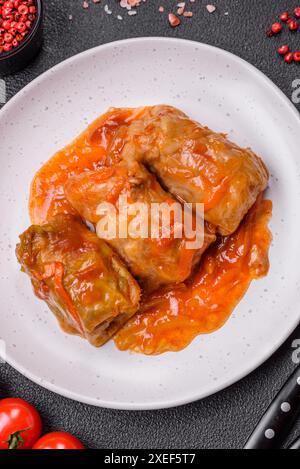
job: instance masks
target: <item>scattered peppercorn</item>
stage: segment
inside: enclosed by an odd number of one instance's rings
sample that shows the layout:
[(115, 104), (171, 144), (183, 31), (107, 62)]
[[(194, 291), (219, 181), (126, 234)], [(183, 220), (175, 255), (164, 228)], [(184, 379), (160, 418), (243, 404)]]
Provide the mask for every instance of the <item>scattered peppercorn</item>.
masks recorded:
[(26, 37), (29, 33), (36, 19), (37, 8), (35, 0), (0, 0), (0, 54), (4, 52), (9, 52), (14, 48), (18, 47), (20, 44)]
[(298, 22), (295, 20), (291, 20), (288, 24), (290, 30), (293, 31), (297, 31), (299, 26)]
[(282, 22), (287, 22), (289, 19), (289, 13), (290, 12), (286, 11), (282, 13), (279, 17)]
[(300, 6), (298, 7), (296, 7), (294, 11), (294, 15), (298, 18), (300, 18)]
[(278, 51), (279, 55), (285, 56), (288, 52), (289, 54), (289, 47), (288, 45), (284, 45), (280, 47), (279, 46)]
[(286, 63), (290, 63), (293, 62), (294, 58), (294, 54), (291, 52), (290, 52), (286, 54), (284, 58), (284, 59)]
[(278, 22), (274, 23), (271, 27), (271, 30), (273, 34), (277, 34), (281, 32), (282, 30), (282, 25), (279, 23)]
[(171, 26), (174, 27), (179, 26), (181, 22), (180, 20), (175, 14), (171, 13), (168, 15), (168, 19)]

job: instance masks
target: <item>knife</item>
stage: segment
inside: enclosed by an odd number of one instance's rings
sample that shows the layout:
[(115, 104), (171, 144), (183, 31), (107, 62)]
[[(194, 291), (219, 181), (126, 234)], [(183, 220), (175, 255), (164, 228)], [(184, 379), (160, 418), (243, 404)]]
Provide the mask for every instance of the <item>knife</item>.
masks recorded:
[(300, 411), (300, 367), (298, 367), (283, 387), (270, 406), (260, 421), (244, 447), (244, 449), (273, 449), (280, 448), (288, 433), (292, 427)]

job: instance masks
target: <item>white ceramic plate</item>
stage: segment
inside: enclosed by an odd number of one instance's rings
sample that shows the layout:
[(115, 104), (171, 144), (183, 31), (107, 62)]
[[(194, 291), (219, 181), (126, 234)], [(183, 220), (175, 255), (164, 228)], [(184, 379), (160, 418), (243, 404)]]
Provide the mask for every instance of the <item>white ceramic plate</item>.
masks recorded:
[[(0, 336), (5, 341), (8, 362), (31, 380), (62, 395), (90, 404), (121, 409), (148, 409), (168, 407), (187, 403), (209, 395), (239, 380), (267, 359), (283, 342), (297, 325), (300, 319), (299, 261), (300, 257), (299, 229), (300, 183), (299, 145), (300, 121), (298, 113), (284, 95), (263, 75), (249, 64), (227, 52), (202, 44), (176, 39), (144, 38), (113, 43), (85, 52), (62, 63), (38, 78), (10, 101), (0, 113), (1, 157), (0, 184), (1, 232), (0, 293), (1, 297)], [(231, 139), (244, 146), (250, 146), (263, 157), (272, 174), (269, 195), (274, 201), (274, 214), (271, 227), (275, 238), (271, 251), (271, 269), (268, 278), (253, 283), (249, 291), (225, 326), (215, 334), (198, 337), (185, 351), (152, 357), (119, 352), (112, 342), (100, 349), (95, 349), (79, 338), (64, 335), (46, 306), (34, 297), (28, 278), (20, 272), (14, 254), (17, 237), (29, 224), (27, 205), (30, 182), (36, 170), (56, 151), (72, 140), (95, 118), (111, 106), (136, 106), (164, 103), (179, 107), (194, 118), (216, 130), (228, 132)]]

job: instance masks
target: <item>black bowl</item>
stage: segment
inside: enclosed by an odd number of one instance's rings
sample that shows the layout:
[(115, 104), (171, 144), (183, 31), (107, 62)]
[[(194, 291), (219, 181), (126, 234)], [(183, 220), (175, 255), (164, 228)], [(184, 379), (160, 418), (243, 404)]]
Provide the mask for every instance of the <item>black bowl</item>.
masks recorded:
[(0, 76), (5, 76), (9, 74), (12, 74), (22, 69), (36, 56), (40, 49), (42, 44), (43, 16), (43, 7), (42, 0), (36, 0), (37, 13), (35, 22), (30, 32), (23, 42), (20, 43), (20, 45), (9, 52), (0, 53)]

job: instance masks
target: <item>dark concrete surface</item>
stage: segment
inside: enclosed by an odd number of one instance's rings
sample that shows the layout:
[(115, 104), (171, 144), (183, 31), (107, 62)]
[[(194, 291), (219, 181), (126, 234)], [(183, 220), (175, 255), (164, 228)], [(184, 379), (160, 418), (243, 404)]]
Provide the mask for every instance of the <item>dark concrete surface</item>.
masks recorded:
[[(187, 406), (168, 410), (141, 412), (116, 411), (96, 408), (78, 403), (56, 395), (30, 382), (7, 365), (0, 366), (0, 396), (18, 396), (29, 400), (41, 411), (46, 431), (63, 430), (76, 434), (89, 448), (145, 448), (149, 449), (186, 448), (241, 448), (255, 424), (280, 387), (295, 367), (292, 361), (292, 340), (300, 337), (300, 327), (280, 350), (265, 364), (245, 379), (219, 394)], [(157, 8), (162, 3), (167, 9), (178, 2), (169, 0), (149, 0), (138, 9), (138, 15), (131, 17), (124, 15), (124, 20), (120, 21), (104, 13), (103, 7), (106, 3), (113, 8), (115, 14), (125, 12), (119, 8), (116, 0), (101, 0), (101, 4), (91, 6), (87, 11), (82, 8), (82, 0), (45, 0), (45, 38), (43, 50), (35, 61), (25, 70), (6, 79), (8, 99), (33, 79), (57, 63), (81, 51), (110, 41), (139, 36), (166, 36), (186, 38), (215, 45), (232, 52), (252, 63), (274, 81), (291, 100), (292, 82), (300, 76), (300, 64), (287, 65), (276, 56), (276, 48), (287, 41), (300, 51), (300, 31), (294, 35), (286, 33), (280, 37), (266, 39), (265, 31), (281, 11), (295, 8), (298, 0), (215, 0), (209, 1), (197, 0), (191, 6), (194, 12), (194, 18), (185, 21), (178, 29), (170, 29), (165, 15), (158, 15)], [(205, 8), (207, 2), (217, 5), (217, 11), (209, 16)], [(291, 437), (300, 432), (300, 422)], [(74, 20), (68, 20), (71, 13)]]

